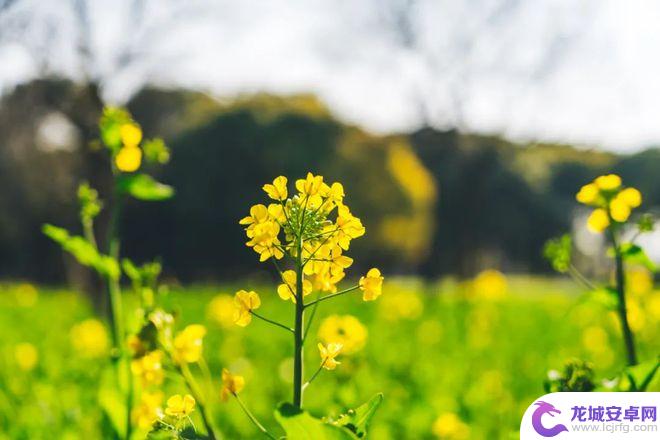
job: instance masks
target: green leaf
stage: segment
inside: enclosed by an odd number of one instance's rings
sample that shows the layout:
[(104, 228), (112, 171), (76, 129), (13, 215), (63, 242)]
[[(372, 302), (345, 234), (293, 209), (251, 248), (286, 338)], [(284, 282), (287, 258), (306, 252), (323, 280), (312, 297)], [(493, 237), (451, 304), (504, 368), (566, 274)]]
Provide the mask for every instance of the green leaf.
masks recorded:
[(80, 236), (72, 236), (64, 229), (46, 223), (42, 228), (43, 233), (61, 246), (63, 250), (73, 255), (80, 264), (94, 269), (101, 275), (117, 281), (121, 275), (121, 273), (118, 262), (113, 258), (99, 253), (95, 247), (84, 238)]
[(148, 175), (144, 174), (132, 174), (130, 175), (123, 175), (119, 177), (118, 184), (118, 188), (120, 192), (130, 195), (138, 200), (151, 201), (160, 201), (169, 199), (173, 196), (174, 192), (172, 187), (158, 182)]
[(110, 422), (114, 431), (122, 439), (125, 435), (125, 428), (126, 408), (124, 404), (125, 399), (121, 392), (117, 389), (116, 380), (117, 380), (112, 367), (105, 368), (101, 376), (101, 381), (98, 392), (98, 401), (100, 406)]
[(590, 300), (601, 305), (609, 310), (616, 310), (619, 302), (616, 289), (608, 286), (599, 288), (590, 292)]
[(549, 240), (544, 246), (543, 253), (544, 257), (549, 261), (553, 268), (556, 272), (564, 273), (568, 271), (571, 263), (572, 245), (572, 240), (569, 234), (565, 234), (560, 237)]
[(656, 264), (652, 261), (641, 247), (637, 245), (630, 243), (623, 243), (621, 246), (621, 252), (624, 259), (627, 263), (633, 264), (637, 264), (645, 267), (652, 272), (656, 272), (657, 268)]
[(340, 426), (329, 424), (311, 416), (307, 412), (297, 408), (289, 403), (283, 403), (275, 412), (275, 418), (283, 428), (286, 434), (287, 440), (353, 440), (358, 439), (351, 431)]
[(633, 389), (629, 391), (638, 391), (642, 392), (647, 390), (649, 386), (657, 375), (660, 368), (660, 358), (645, 362), (633, 367), (628, 368), (625, 373), (633, 386)]
[(170, 152), (168, 148), (164, 142), (161, 138), (156, 138), (145, 141), (143, 144), (142, 147), (145, 157), (148, 162), (155, 163), (164, 164), (168, 162), (170, 158)]
[(383, 395), (379, 392), (367, 402), (363, 404), (354, 410), (350, 410), (347, 414), (343, 415), (337, 420), (337, 425), (345, 427), (353, 432), (359, 438), (366, 438), (368, 426), (370, 422), (383, 400)]
[(115, 152), (119, 150), (122, 146), (121, 135), (121, 126), (127, 123), (131, 122), (131, 116), (126, 110), (115, 107), (106, 107), (99, 122), (99, 127), (101, 138), (106, 146), (112, 151)]

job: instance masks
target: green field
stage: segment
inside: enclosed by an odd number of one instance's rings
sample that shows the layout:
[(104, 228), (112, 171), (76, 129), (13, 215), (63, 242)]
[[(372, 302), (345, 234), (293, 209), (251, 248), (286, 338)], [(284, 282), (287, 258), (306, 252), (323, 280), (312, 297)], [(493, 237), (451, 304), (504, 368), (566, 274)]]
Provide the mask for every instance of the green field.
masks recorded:
[[(352, 355), (339, 357), (342, 363), (335, 371), (326, 371), (306, 390), (305, 405), (315, 415), (336, 414), (382, 391), (386, 398), (371, 427), (372, 439), (514, 439), (524, 409), (543, 392), (543, 383), (550, 369), (560, 369), (566, 360), (575, 356), (593, 363), (598, 377), (605, 378), (619, 370), (623, 358), (616, 321), (603, 306), (580, 297), (580, 291), (567, 280), (510, 276), (504, 286), (482, 292), (450, 281), (424, 284), (415, 280), (391, 280), (385, 284), (383, 296), (374, 303), (364, 304), (358, 296), (341, 298), (321, 306), (312, 330), (314, 338), (322, 318), (332, 314), (354, 314), (369, 330), (365, 348)], [(0, 438), (24, 439), (71, 438), (101, 438), (103, 375), (108, 369), (107, 356), (92, 358), (84, 356), (71, 344), (71, 328), (93, 314), (88, 302), (81, 296), (60, 289), (35, 289), (28, 285), (6, 284), (0, 292), (0, 319), (2, 336), (0, 350)], [(214, 377), (212, 410), (225, 439), (261, 438), (234, 400), (219, 402), (220, 372), (224, 366), (246, 377), (246, 387), (241, 396), (272, 432), (280, 433), (272, 414), (276, 403), (290, 399), (291, 357), (291, 335), (255, 320), (246, 329), (232, 326), (222, 299), (208, 306), (218, 294), (232, 294), (238, 286), (226, 285), (215, 287), (172, 288), (164, 302), (181, 314), (181, 324), (204, 323), (209, 330), (203, 349)], [(660, 335), (658, 310), (648, 308), (645, 316), (636, 323), (643, 360), (651, 357), (650, 343)], [(263, 296), (262, 314), (286, 321), (291, 305), (280, 300), (272, 287), (250, 285)], [(308, 371), (319, 365), (315, 339), (307, 345), (306, 361)], [(186, 391), (174, 375), (166, 380), (166, 394)], [(21, 343), (27, 342), (37, 349), (38, 361), (21, 353)], [(444, 416), (443, 431), (432, 430), (435, 421)], [(647, 297), (658, 298), (658, 292), (647, 292)], [(657, 378), (651, 389), (660, 389)]]

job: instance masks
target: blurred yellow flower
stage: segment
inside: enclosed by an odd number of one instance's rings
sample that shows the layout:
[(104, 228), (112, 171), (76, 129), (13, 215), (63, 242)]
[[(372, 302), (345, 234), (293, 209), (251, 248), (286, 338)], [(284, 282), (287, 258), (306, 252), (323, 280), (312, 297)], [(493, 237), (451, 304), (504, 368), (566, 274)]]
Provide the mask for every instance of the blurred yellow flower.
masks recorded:
[(73, 326), (70, 332), (70, 336), (71, 342), (75, 350), (84, 357), (93, 358), (102, 356), (106, 354), (108, 350), (109, 344), (108, 338), (105, 326), (99, 321), (95, 319), (87, 319)]
[(342, 344), (344, 353), (348, 355), (356, 352), (360, 350), (365, 346), (368, 332), (366, 328), (360, 322), (357, 318), (351, 315), (330, 315), (321, 322), (318, 332), (318, 336), (320, 340), (326, 344), (333, 343), (338, 343)]
[(597, 199), (599, 195), (599, 189), (597, 185), (593, 183), (588, 184), (583, 186), (577, 194), (576, 196), (576, 200), (581, 203), (589, 205), (594, 203)]
[(154, 385), (159, 385), (163, 382), (164, 376), (164, 371), (162, 367), (162, 359), (163, 353), (159, 350), (155, 350), (131, 361), (131, 370), (134, 375), (140, 378), (144, 387), (148, 387)]
[(608, 349), (608, 344), (609, 338), (607, 332), (600, 326), (595, 325), (586, 328), (582, 334), (582, 343), (585, 348), (586, 349), (591, 352), (599, 352)]
[(207, 307), (207, 315), (209, 319), (224, 328), (230, 328), (235, 322), (235, 310), (234, 299), (231, 295), (225, 294), (219, 294), (210, 301)]
[(344, 346), (340, 343), (328, 343), (326, 347), (322, 343), (318, 343), (318, 348), (320, 353), (321, 361), (321, 367), (328, 370), (333, 370), (341, 363), (335, 359), (341, 352)]
[(626, 221), (629, 217), (631, 213), (631, 209), (629, 205), (618, 195), (610, 202), (610, 214), (614, 220), (621, 223)]
[(36, 348), (30, 343), (24, 342), (25, 343), (20, 343), (15, 346), (14, 353), (16, 363), (21, 370), (26, 371), (30, 371), (34, 369), (37, 364), (39, 356)]
[(236, 325), (243, 327), (247, 326), (251, 322), (252, 318), (251, 311), (260, 307), (261, 303), (259, 295), (253, 291), (239, 290), (241, 291), (236, 292), (234, 300), (234, 315), (233, 320)]
[(165, 410), (165, 413), (170, 416), (180, 418), (187, 416), (194, 411), (194, 409), (196, 402), (194, 398), (191, 395), (187, 394), (184, 396), (177, 394), (170, 397), (167, 401), (167, 406)]
[(264, 184), (263, 189), (271, 199), (281, 201), (286, 200), (288, 195), (287, 184), (287, 178), (283, 176), (278, 176), (280, 177), (275, 178), (272, 184)]
[(626, 280), (628, 291), (631, 295), (638, 297), (653, 290), (653, 276), (647, 269), (640, 267), (626, 271)]
[(639, 190), (633, 187), (629, 187), (622, 190), (617, 196), (617, 197), (627, 204), (631, 208), (636, 208), (640, 206), (642, 202), (642, 196)]
[(481, 299), (495, 300), (503, 298), (506, 294), (507, 290), (507, 280), (504, 274), (494, 269), (488, 269), (479, 273), (472, 282), (472, 287), (476, 296)]
[(656, 322), (660, 322), (660, 293), (655, 292), (649, 299), (647, 303), (647, 309), (649, 314)]
[(641, 306), (639, 302), (632, 298), (629, 298), (627, 302), (627, 314), (630, 327), (634, 331), (641, 331), (646, 325), (646, 316), (644, 310)]
[(444, 413), (437, 418), (433, 424), (432, 430), (436, 437), (441, 440), (466, 440), (470, 438), (470, 429), (455, 413)]
[[(290, 300), (295, 303), (296, 301), (297, 289), (296, 291), (297, 276), (295, 271), (291, 270), (287, 270), (282, 273), (282, 279), (284, 283), (279, 285), (277, 289), (278, 295), (284, 300)], [(309, 280), (305, 279), (303, 281), (303, 297), (308, 295), (312, 292), (313, 288), (312, 284)]]
[(382, 284), (384, 279), (380, 272), (378, 268), (373, 268), (368, 271), (367, 275), (360, 278), (359, 283), (359, 287), (363, 292), (363, 301), (372, 301), (376, 299), (381, 295), (382, 291)]
[(31, 307), (35, 305), (38, 299), (38, 292), (35, 286), (29, 283), (20, 283), (16, 288), (14, 292), (16, 300), (19, 306), (24, 307)]
[(388, 294), (380, 301), (379, 306), (380, 315), (385, 319), (391, 321), (395, 321), (399, 319), (415, 319), (422, 315), (424, 307), (423, 302), (418, 293), (412, 289), (398, 290), (400, 289), (394, 289), (390, 286), (388, 289)]
[(115, 158), (115, 162), (117, 169), (123, 172), (134, 172), (140, 167), (142, 159), (142, 152), (140, 148), (136, 146), (125, 146), (120, 149)]
[(207, 332), (204, 326), (197, 324), (186, 326), (181, 332), (179, 332), (174, 339), (174, 359), (180, 363), (191, 363), (199, 361), (202, 355), (203, 345), (203, 338)]
[(609, 218), (607, 212), (603, 209), (599, 208), (594, 210), (589, 217), (587, 221), (587, 226), (590, 231), (596, 233), (600, 233), (604, 231), (608, 227), (610, 223)]
[(227, 401), (230, 395), (236, 395), (242, 391), (245, 385), (245, 381), (244, 377), (239, 375), (235, 375), (231, 373), (226, 369), (222, 369), (222, 382), (221, 397), (222, 401)]
[(622, 182), (620, 176), (613, 174), (608, 174), (610, 175), (605, 175), (597, 177), (594, 182), (601, 190), (608, 191), (614, 190), (620, 187)]
[(142, 139), (142, 131), (139, 125), (132, 123), (128, 123), (122, 125), (120, 129), (120, 133), (122, 142), (124, 146), (129, 147), (137, 147)]
[(140, 397), (140, 402), (132, 411), (132, 418), (134, 423), (141, 429), (145, 430), (151, 427), (156, 420), (162, 417), (162, 407), (161, 407), (164, 396), (162, 392), (158, 391), (154, 393), (143, 391)]

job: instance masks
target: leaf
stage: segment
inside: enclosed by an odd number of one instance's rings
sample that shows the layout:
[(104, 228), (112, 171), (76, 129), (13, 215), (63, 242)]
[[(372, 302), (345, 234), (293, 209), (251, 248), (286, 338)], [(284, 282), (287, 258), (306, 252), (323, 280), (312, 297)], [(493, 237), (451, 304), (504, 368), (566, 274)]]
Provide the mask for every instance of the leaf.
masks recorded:
[(67, 230), (46, 223), (42, 228), (43, 233), (61, 246), (63, 250), (73, 255), (80, 264), (94, 269), (101, 275), (117, 281), (121, 277), (121, 273), (118, 262), (114, 258), (99, 253), (95, 247), (84, 238), (80, 236), (71, 236)]
[(347, 414), (343, 415), (337, 420), (337, 424), (345, 427), (355, 433), (358, 438), (366, 438), (368, 426), (370, 422), (383, 400), (383, 393), (378, 393), (367, 402), (363, 404), (354, 410), (350, 410)]
[(117, 389), (116, 378), (112, 367), (105, 368), (101, 376), (101, 381), (98, 392), (98, 401), (100, 406), (110, 422), (114, 431), (121, 438), (125, 437), (126, 414), (125, 399), (121, 392)]
[(289, 403), (283, 403), (275, 412), (275, 417), (286, 433), (287, 440), (354, 440), (358, 438), (349, 430), (339, 426), (326, 423), (319, 419), (313, 417), (307, 412), (297, 408)]
[(602, 287), (597, 289), (590, 292), (589, 299), (594, 302), (599, 304), (609, 310), (616, 310), (619, 303), (618, 299), (617, 292), (614, 288), (610, 287)]
[(160, 201), (169, 199), (173, 196), (174, 192), (172, 187), (158, 182), (148, 175), (144, 174), (132, 174), (130, 175), (123, 175), (119, 177), (118, 184), (118, 188), (120, 192), (128, 194), (139, 200), (148, 201)]
[(572, 245), (572, 240), (569, 234), (565, 234), (560, 237), (552, 239), (546, 242), (543, 249), (543, 256), (549, 261), (553, 268), (555, 270), (560, 273), (564, 273), (568, 271), (571, 263)]
[(645, 362), (633, 367), (629, 367), (626, 371), (626, 374), (634, 388), (629, 391), (638, 391), (642, 392), (647, 390), (660, 369), (660, 359), (653, 359), (653, 360)]
[(656, 272), (657, 268), (656, 264), (652, 261), (641, 247), (637, 245), (630, 243), (623, 243), (621, 246), (621, 252), (624, 259), (627, 263), (636, 264), (642, 265), (652, 272)]

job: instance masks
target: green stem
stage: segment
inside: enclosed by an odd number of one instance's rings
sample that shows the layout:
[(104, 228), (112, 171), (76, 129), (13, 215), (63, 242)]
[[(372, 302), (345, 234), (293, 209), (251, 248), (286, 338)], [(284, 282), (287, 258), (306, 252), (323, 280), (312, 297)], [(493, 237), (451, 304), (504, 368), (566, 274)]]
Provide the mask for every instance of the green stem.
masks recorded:
[(303, 378), (303, 352), (304, 312), (305, 306), (303, 296), (303, 275), (304, 277), (302, 258), (302, 238), (299, 238), (297, 249), (296, 280), (296, 294), (297, 300), (295, 304), (294, 350), (294, 366), (293, 389), (293, 403), (296, 408), (302, 408), (303, 398), (302, 380)]
[(233, 394), (236, 399), (243, 410), (248, 417), (263, 434), (274, 440), (278, 439), (267, 431), (267, 430), (249, 410), (237, 394)]
[(303, 344), (307, 337), (307, 336), (311, 328), (312, 323), (314, 319), (316, 312), (318, 308), (318, 300), (320, 296), (320, 291), (317, 295), (317, 299), (316, 299), (309, 319), (306, 326), (303, 336)]
[(322, 370), (324, 366), (327, 361), (327, 358), (325, 358), (314, 374), (312, 376), (303, 386), (303, 390), (304, 389), (311, 384), (314, 380), (320, 373)]
[(623, 256), (615, 233), (610, 226), (608, 230), (609, 238), (614, 250), (615, 255), (616, 283), (616, 290), (618, 298), (618, 307), (617, 309), (621, 324), (628, 365), (631, 367), (638, 364), (633, 334), (628, 321), (627, 308), (625, 290), (625, 277)]
[(199, 387), (187, 364), (183, 363), (177, 368), (183, 377), (200, 410), (200, 414), (210, 440), (216, 440), (217, 438), (211, 419), (207, 413), (208, 409), (206, 406), (204, 396)]
[(319, 303), (323, 301), (343, 295), (347, 293), (349, 293), (359, 288), (359, 284), (354, 286), (346, 289), (317, 299), (311, 302), (304, 305), (305, 308)]
[[(114, 360), (116, 367), (118, 381), (121, 375), (119, 365), (123, 359), (125, 365), (127, 385), (125, 400), (126, 400), (126, 421), (125, 429), (126, 433), (125, 438), (130, 439), (132, 431), (131, 415), (132, 409), (133, 385), (133, 379), (130, 364), (125, 347), (125, 341), (126, 337), (124, 325), (122, 297), (121, 288), (119, 278), (108, 278), (107, 280), (111, 306), (111, 314), (110, 318), (112, 323), (114, 348), (115, 355)], [(115, 192), (114, 199), (114, 205), (110, 221), (108, 233), (108, 253), (111, 258), (118, 262), (120, 251), (119, 228), (121, 216), (123, 200), (119, 194)]]
[(291, 328), (285, 325), (265, 317), (259, 314), (258, 314), (252, 310), (250, 310), (250, 313), (254, 316), (266, 322), (294, 333), (294, 329)]

